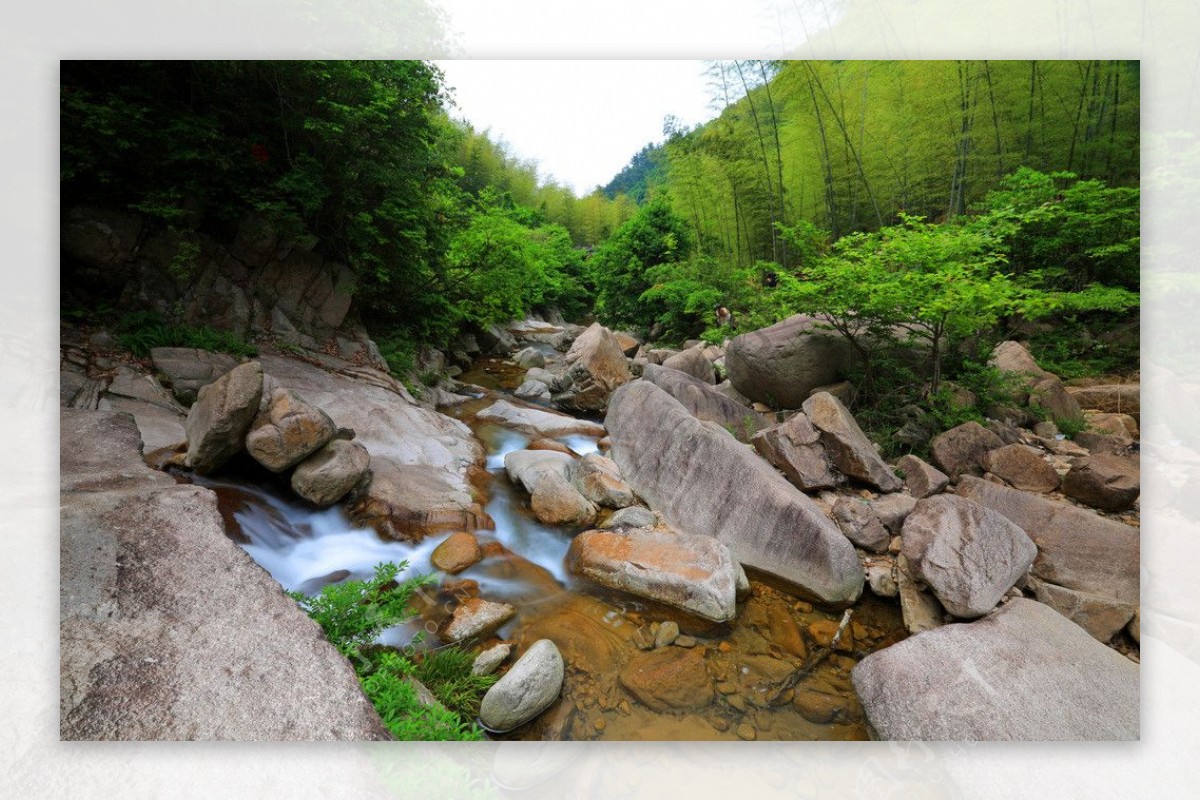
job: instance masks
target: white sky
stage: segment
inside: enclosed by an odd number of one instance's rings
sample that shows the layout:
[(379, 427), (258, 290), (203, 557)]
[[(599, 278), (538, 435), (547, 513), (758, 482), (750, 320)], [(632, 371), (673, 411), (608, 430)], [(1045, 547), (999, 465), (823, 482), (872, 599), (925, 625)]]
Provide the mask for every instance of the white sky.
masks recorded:
[(607, 183), (646, 143), (661, 141), (664, 116), (672, 114), (689, 126), (714, 117), (709, 109), (702, 62), (658, 60), (646, 61), (597, 60), (540, 61), (536, 60), (503, 61), (459, 60), (434, 62), (444, 71), (456, 104), (451, 116), (468, 119), (477, 129), (491, 129), (493, 139), (502, 138), (520, 158), (538, 161), (541, 180), (553, 177), (582, 196)]

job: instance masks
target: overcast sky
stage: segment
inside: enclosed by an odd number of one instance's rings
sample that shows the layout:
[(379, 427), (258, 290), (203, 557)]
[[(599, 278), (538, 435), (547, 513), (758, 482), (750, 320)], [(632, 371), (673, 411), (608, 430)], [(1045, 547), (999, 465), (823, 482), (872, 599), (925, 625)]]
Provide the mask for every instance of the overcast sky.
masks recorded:
[(673, 115), (690, 126), (715, 116), (709, 109), (702, 61), (538, 61), (534, 60), (506, 61), (460, 60), (435, 62), (444, 72), (457, 106), (450, 111), (453, 116), (469, 120), (478, 129), (490, 128), (494, 138), (503, 138), (520, 158), (536, 160), (542, 180), (552, 177), (581, 196), (606, 183), (647, 143), (661, 141), (664, 116)]

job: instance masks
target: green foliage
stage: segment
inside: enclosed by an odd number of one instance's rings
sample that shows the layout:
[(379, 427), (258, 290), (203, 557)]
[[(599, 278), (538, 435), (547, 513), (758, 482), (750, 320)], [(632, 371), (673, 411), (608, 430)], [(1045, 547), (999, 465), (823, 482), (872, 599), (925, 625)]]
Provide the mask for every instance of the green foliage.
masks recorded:
[[(362, 689), (378, 711), (383, 722), (395, 739), (403, 741), (441, 740), (464, 741), (478, 741), (483, 739), (483, 733), (470, 718), (446, 706), (422, 704), (410, 679), (420, 670), (410, 661), (396, 652), (382, 652), (373, 671), (361, 677)], [(444, 692), (451, 682), (438, 685)], [(480, 683), (474, 690), (482, 691)], [(438, 695), (437, 691), (430, 687), (431, 691)]]
[(410, 619), (412, 615), (410, 604), (413, 593), (421, 587), (435, 582), (437, 577), (431, 574), (408, 579), (398, 584), (395, 577), (408, 566), (405, 561), (398, 565), (394, 563), (382, 563), (376, 566), (374, 577), (364, 581), (349, 581), (326, 585), (318, 596), (309, 596), (296, 592), (288, 593), (322, 628), (330, 642), (346, 657), (357, 655), (363, 647), (370, 644), (386, 629)]
[[(594, 253), (587, 267), (597, 290), (596, 312), (606, 323), (617, 325), (649, 326), (668, 310), (660, 294), (643, 295), (654, 286), (654, 268), (664, 268), (670, 273), (669, 265), (685, 263), (695, 245), (683, 219), (672, 210), (670, 198), (660, 196), (645, 205)], [(683, 314), (691, 314), (684, 304)]]
[(181, 325), (171, 325), (164, 322), (162, 316), (155, 312), (132, 312), (123, 316), (117, 325), (117, 337), (119, 342), (136, 355), (144, 358), (149, 356), (151, 349), (158, 347), (186, 347), (241, 356), (257, 356), (257, 348), (231, 332), (218, 331), (206, 326), (196, 327)]
[[(307, 596), (297, 591), (288, 594), (316, 621), (339, 652), (352, 660), (364, 691), (396, 740), (482, 740), (483, 734), (473, 722), (481, 697), (497, 678), (471, 675), (474, 655), (455, 647), (415, 654), (405, 654), (371, 645), (385, 629), (412, 619), (411, 597), (419, 588), (437, 582), (434, 574), (419, 576), (397, 583), (396, 578), (407, 566), (406, 562), (377, 564), (373, 578), (326, 585), (318, 596)], [(423, 705), (411, 680), (421, 681), (441, 704)]]

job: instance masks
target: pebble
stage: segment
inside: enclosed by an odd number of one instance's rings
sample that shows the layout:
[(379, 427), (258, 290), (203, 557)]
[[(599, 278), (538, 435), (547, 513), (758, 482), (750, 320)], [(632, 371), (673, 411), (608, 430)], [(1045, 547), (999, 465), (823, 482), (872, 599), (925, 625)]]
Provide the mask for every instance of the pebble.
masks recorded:
[(746, 712), (747, 708), (747, 704), (745, 698), (740, 695), (730, 695), (726, 697), (726, 701), (735, 709), (740, 712)]
[(716, 685), (717, 691), (723, 695), (730, 695), (736, 692), (736, 685), (729, 682), (721, 682)]
[(805, 613), (810, 613), (814, 610), (812, 604), (804, 601), (798, 601), (793, 604), (793, 609), (798, 612)]
[(660, 625), (656, 634), (654, 644), (656, 648), (660, 648), (668, 646), (675, 642), (679, 635), (679, 626), (673, 621), (666, 621)]
[(712, 721), (712, 724), (715, 729), (720, 732), (724, 732), (728, 730), (730, 723), (728, 720), (718, 717)]
[(730, 653), (733, 649), (732, 645), (728, 641), (723, 641), (718, 645), (718, 650), (723, 653)]
[(736, 732), (737, 736), (743, 740), (752, 741), (756, 739), (756, 733), (753, 727), (746, 723), (742, 723), (737, 727)]
[(680, 647), (687, 648), (692, 648), (697, 644), (697, 640), (693, 637), (686, 635), (681, 635), (676, 638), (673, 644)]
[(596, 731), (601, 732), (606, 728), (606, 721), (602, 718), (598, 718), (593, 724)]

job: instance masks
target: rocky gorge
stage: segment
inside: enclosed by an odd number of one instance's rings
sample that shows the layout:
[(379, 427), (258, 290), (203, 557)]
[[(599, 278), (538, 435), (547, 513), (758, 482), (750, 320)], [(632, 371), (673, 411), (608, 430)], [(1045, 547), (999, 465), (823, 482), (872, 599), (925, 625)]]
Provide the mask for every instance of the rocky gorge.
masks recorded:
[[(1117, 378), (1074, 386), (1041, 369), (1022, 343), (1002, 342), (991, 361), (1019, 386), (1010, 406), (930, 437), (927, 461), (910, 454), (889, 464), (845, 405), (853, 352), (802, 315), (714, 346), (697, 340), (671, 350), (600, 325), (571, 325), (552, 313), (459, 337), (452, 351), (421, 354), (429, 380), (421, 387), (391, 374), (352, 310), (338, 267), (277, 243), (248, 223), (228, 249), (206, 241), (197, 292), (152, 290), (206, 309), (205, 291), (229, 299), (230, 324), (260, 345), (254, 358), (188, 348), (157, 348), (137, 359), (104, 330), (64, 323), (62, 330), (61, 734), (66, 739), (380, 739), (388, 736), (349, 665), (283, 590), (312, 594), (390, 559), (439, 578), (416, 606), (417, 618), (381, 639), (388, 646), (457, 644), (476, 653), (476, 670), (502, 676), (483, 698), (478, 721), (493, 737), (513, 739), (1138, 739), (1139, 413), (1136, 386)], [(125, 265), (130, 293), (157, 273), (121, 250), (127, 222), (78, 215), (66, 229), (64, 246), (97, 264)], [(1070, 440), (1037, 418), (1046, 408), (1083, 429)]]

